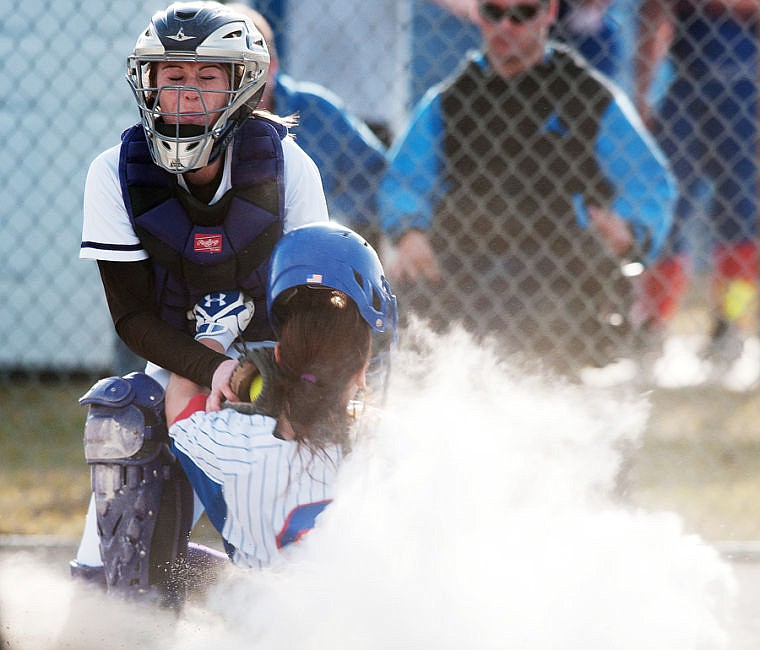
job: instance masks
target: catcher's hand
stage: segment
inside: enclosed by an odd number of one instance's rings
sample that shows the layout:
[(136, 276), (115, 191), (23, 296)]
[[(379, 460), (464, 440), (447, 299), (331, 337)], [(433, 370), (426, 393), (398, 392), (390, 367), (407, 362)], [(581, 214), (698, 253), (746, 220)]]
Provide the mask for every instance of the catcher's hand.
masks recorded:
[(241, 292), (237, 291), (211, 293), (203, 297), (187, 315), (189, 319), (196, 321), (196, 330), (195, 339), (207, 338), (217, 340), (227, 350), (233, 342), (247, 327), (254, 315), (254, 301)]
[(240, 401), (232, 403), (228, 402), (226, 405), (243, 412), (252, 413), (258, 413), (275, 417), (278, 415), (274, 405), (274, 387), (277, 370), (274, 354), (274, 345), (258, 347), (248, 350), (238, 359), (238, 363), (230, 378), (230, 386)]

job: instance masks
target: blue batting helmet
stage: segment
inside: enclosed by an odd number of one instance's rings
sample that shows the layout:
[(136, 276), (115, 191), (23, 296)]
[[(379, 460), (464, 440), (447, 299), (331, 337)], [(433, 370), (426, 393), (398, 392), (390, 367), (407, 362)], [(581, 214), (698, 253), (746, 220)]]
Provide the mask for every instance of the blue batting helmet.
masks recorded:
[(397, 341), (397, 312), (396, 299), (391, 290), (376, 252), (364, 239), (352, 230), (331, 222), (318, 222), (299, 227), (284, 235), (274, 248), (270, 262), (270, 272), (267, 290), (267, 305), (270, 322), (276, 333), (282, 320), (282, 310), (291, 296), (304, 287), (328, 288), (341, 291), (354, 301), (362, 317), (372, 329), (372, 354), (367, 374), (367, 383), (373, 393), (381, 400), (385, 399), (391, 365), (391, 350)]
[(332, 222), (317, 222), (298, 227), (284, 235), (274, 248), (270, 262), (270, 272), (267, 293), (267, 305), (270, 321), (276, 333), (281, 320), (277, 310), (286, 301), (289, 291), (301, 286), (331, 288), (343, 292), (355, 302), (362, 317), (375, 332), (396, 335), (397, 319), (396, 300), (385, 277), (381, 263), (374, 249), (360, 236), (350, 229)]

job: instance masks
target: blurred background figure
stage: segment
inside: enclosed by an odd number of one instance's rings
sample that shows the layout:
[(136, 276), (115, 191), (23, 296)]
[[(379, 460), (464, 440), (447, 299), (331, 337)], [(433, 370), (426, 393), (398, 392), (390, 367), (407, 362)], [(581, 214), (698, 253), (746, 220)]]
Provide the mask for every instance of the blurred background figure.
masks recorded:
[[(708, 266), (711, 276), (709, 301), (711, 320), (708, 342), (701, 353), (721, 373), (741, 356), (747, 338), (756, 332), (757, 291), (756, 282), (758, 270), (756, 235), (757, 207), (757, 30), (759, 2), (642, 0), (639, 10), (638, 53), (636, 64), (636, 104), (668, 157), (679, 184), (675, 223), (664, 258), (644, 278), (645, 299), (639, 318), (648, 324), (653, 339), (660, 339), (680, 305), (695, 266)], [(652, 107), (652, 82), (666, 55), (672, 65), (672, 76), (662, 101)], [(699, 243), (706, 243), (709, 260), (698, 260)]]
[[(352, 2), (329, 0), (310, 0), (304, 3), (287, 0), (282, 11), (285, 52), (281, 55), (285, 67), (292, 76), (298, 79), (316, 82), (328, 88), (345, 101), (349, 110), (366, 122), (384, 143), (389, 144), (405, 120), (407, 48), (405, 41), (405, 28), (408, 12), (408, 3), (397, 0), (374, 0), (370, 2)], [(256, 6), (266, 15), (264, 0)]]
[(399, 304), (428, 318), (439, 328), (460, 320), (477, 335), (493, 334), (527, 359), (572, 372), (585, 365), (605, 365), (621, 353), (626, 338), (632, 285), (626, 261), (653, 262), (669, 229), (675, 189), (662, 156), (625, 95), (572, 51), (548, 39), (558, 13), (557, 0), (478, 0), (472, 19), (483, 36), (484, 50), (463, 61), (458, 73), (426, 95), (415, 109), (409, 127), (394, 146), (379, 196), (383, 231), (395, 244), (396, 259), (387, 265), (390, 276), (408, 284)]
[(313, 82), (299, 82), (284, 72), (278, 54), (277, 39), (270, 24), (262, 14), (241, 3), (232, 3), (227, 6), (249, 16), (266, 40), (270, 56), (267, 84), (260, 106), (279, 115), (296, 115), (298, 120), (293, 132), (300, 146), (315, 162), (320, 172), (331, 219), (339, 222), (359, 232), (371, 242), (377, 239), (377, 212), (376, 199), (377, 187), (386, 167), (386, 150), (384, 145), (363, 121), (349, 111), (344, 101), (329, 90)]
[[(410, 39), (411, 46), (409, 103), (412, 107), (429, 88), (453, 73), (461, 65), (463, 54), (482, 47), (481, 33), (470, 17), (477, 6), (477, 0), (418, 0), (411, 2)], [(617, 19), (612, 16), (610, 0), (560, 0), (557, 21), (552, 27), (551, 37), (572, 46), (597, 69), (616, 81), (624, 74), (625, 34)]]

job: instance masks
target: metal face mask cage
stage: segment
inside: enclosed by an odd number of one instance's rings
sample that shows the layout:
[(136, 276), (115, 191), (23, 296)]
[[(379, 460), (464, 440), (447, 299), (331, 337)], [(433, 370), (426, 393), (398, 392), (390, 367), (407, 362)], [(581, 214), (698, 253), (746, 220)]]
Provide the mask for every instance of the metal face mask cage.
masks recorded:
[(369, 366), (366, 372), (367, 398), (370, 402), (381, 405), (386, 402), (390, 379), (393, 351), (397, 344), (397, 331), (394, 327), (393, 331), (380, 332), (372, 331), (372, 351)]
[[(229, 133), (236, 122), (247, 117), (246, 102), (259, 88), (264, 89), (259, 76), (235, 88), (236, 78), (240, 76), (240, 65), (223, 60), (202, 59), (204, 63), (220, 63), (227, 67), (231, 82), (228, 90), (203, 90), (194, 86), (170, 85), (161, 87), (149, 85), (150, 65), (156, 65), (159, 61), (135, 61), (143, 71), (137, 76), (141, 83), (133, 86), (131, 74), (130, 81), (154, 162), (169, 172), (182, 173), (204, 167), (215, 159), (229, 142)], [(182, 111), (182, 94), (196, 93), (200, 98), (201, 110)], [(177, 93), (177, 110), (172, 113), (161, 109), (161, 98), (169, 93)], [(213, 94), (226, 96), (226, 100), (221, 108), (211, 112), (207, 106), (207, 99)], [(203, 124), (181, 124), (179, 119), (203, 117)], [(179, 61), (177, 56), (168, 56), (160, 59), (160, 61)]]

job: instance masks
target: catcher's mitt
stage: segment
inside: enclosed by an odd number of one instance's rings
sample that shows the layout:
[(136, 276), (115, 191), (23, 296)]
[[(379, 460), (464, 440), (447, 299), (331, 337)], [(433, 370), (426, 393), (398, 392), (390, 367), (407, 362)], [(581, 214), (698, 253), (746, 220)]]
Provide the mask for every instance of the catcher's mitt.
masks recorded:
[(231, 387), (240, 400), (236, 402), (226, 402), (226, 406), (245, 413), (257, 413), (274, 417), (278, 416), (274, 403), (274, 387), (277, 370), (273, 346), (254, 348), (246, 351), (239, 357), (237, 366), (233, 372), (230, 381)]

